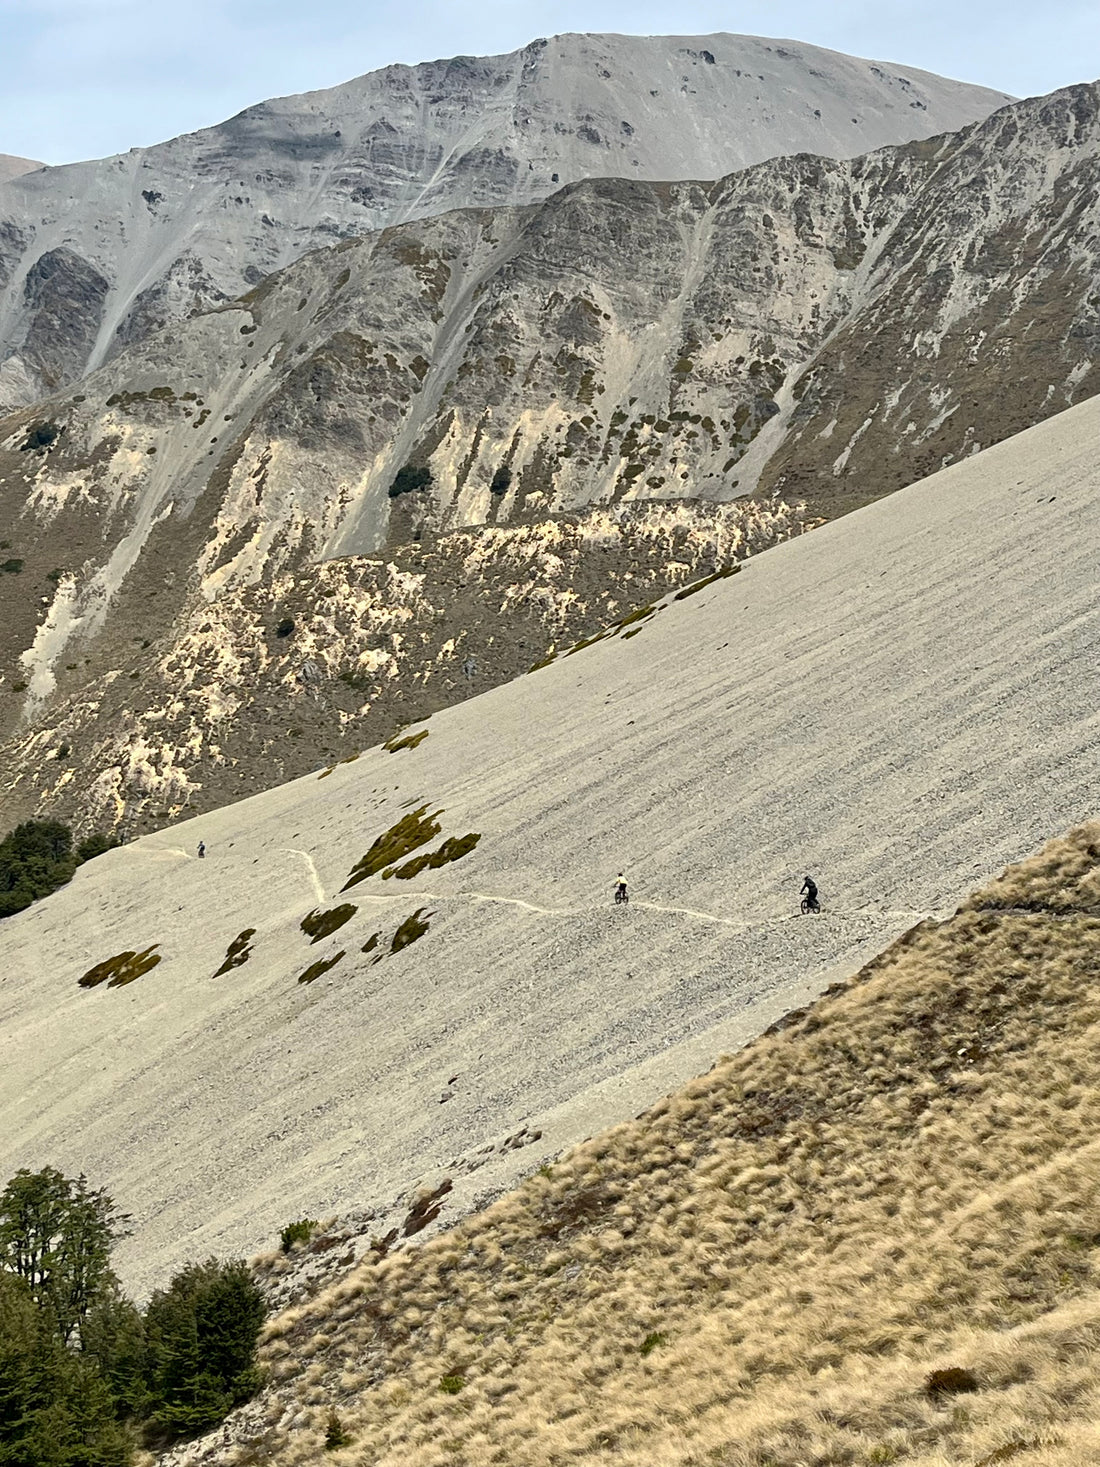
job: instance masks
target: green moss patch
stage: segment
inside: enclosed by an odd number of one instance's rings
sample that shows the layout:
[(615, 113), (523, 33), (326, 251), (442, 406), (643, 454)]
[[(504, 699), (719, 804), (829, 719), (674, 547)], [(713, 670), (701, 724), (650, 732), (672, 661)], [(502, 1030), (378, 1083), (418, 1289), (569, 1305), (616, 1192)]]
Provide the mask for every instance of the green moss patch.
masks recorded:
[(414, 749), (429, 736), (429, 730), (425, 729), (401, 738), (395, 736), (384, 744), (382, 748), (391, 753), (395, 753), (403, 749)]
[(428, 805), (424, 804), (404, 816), (374, 842), (368, 851), (352, 869), (342, 890), (346, 891), (360, 882), (402, 859), (440, 834), (442, 828), (437, 817), (442, 811), (430, 815)]
[(104, 983), (111, 988), (128, 984), (149, 971), (161, 961), (161, 955), (155, 951), (159, 944), (154, 944), (140, 953), (132, 950), (121, 953), (98, 964), (89, 970), (78, 980), (81, 987), (92, 988)]
[(741, 563), (734, 563), (722, 567), (711, 575), (689, 585), (675, 593), (674, 600), (681, 601), (703, 590), (715, 582), (741, 572)]
[(315, 943), (335, 931), (351, 919), (359, 909), (354, 904), (342, 904), (326, 911), (313, 910), (300, 922), (301, 929), (311, 937), (311, 943)]
[(319, 960), (310, 965), (298, 978), (298, 984), (307, 984), (311, 983), (335, 966), (345, 955), (346, 951), (342, 950), (327, 960)]
[(395, 954), (415, 942), (429, 930), (430, 916), (435, 915), (422, 906), (403, 921), (397, 928), (391, 941), (390, 953)]
[(383, 880), (395, 876), (400, 879), (410, 879), (426, 869), (437, 869), (451, 862), (459, 860), (474, 849), (481, 838), (480, 833), (469, 833), (461, 838), (451, 837), (446, 838), (436, 851), (418, 856), (398, 867), (383, 871)]
[(242, 965), (247, 961), (252, 951), (250, 940), (255, 934), (256, 929), (245, 929), (228, 946), (225, 959), (213, 976), (221, 976)]

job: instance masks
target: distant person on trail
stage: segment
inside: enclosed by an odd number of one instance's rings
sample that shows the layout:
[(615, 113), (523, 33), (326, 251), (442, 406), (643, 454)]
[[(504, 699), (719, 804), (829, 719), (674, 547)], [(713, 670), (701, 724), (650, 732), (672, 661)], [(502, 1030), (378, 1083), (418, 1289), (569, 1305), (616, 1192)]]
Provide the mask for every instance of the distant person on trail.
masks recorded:
[(804, 894), (804, 899), (801, 904), (801, 910), (804, 912), (820, 910), (818, 900), (818, 888), (811, 877), (807, 874), (800, 892)]
[(617, 904), (628, 903), (627, 883), (624, 874), (619, 872), (614, 885), (614, 899)]
[(197, 853), (199, 859), (203, 859), (205, 856), (206, 847), (204, 841), (200, 840), (198, 844)]

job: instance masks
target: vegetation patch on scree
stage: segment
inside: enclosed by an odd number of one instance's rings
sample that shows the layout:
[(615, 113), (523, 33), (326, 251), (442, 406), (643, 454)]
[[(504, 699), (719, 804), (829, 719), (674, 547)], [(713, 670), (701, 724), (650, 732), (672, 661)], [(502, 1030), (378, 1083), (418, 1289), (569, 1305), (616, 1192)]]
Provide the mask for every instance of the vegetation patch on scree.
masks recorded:
[(727, 578), (741, 571), (741, 563), (734, 563), (722, 567), (711, 575), (689, 585), (675, 593), (674, 600), (681, 601), (705, 589), (719, 580)]
[(383, 745), (384, 750), (392, 754), (404, 749), (413, 750), (428, 737), (429, 730), (425, 729), (400, 738), (396, 735)]
[(319, 960), (312, 964), (301, 974), (297, 980), (299, 984), (310, 984), (337, 964), (345, 955), (345, 950), (342, 950), (327, 960)]
[(481, 838), (480, 833), (469, 833), (461, 838), (451, 837), (446, 838), (436, 851), (418, 856), (400, 866), (382, 871), (383, 879), (394, 877), (401, 879), (410, 879), (425, 869), (437, 869), (470, 853), (477, 845)]
[(347, 890), (387, 867), (402, 859), (440, 834), (442, 828), (438, 819), (443, 810), (430, 814), (428, 805), (424, 804), (404, 816), (374, 841), (369, 850), (352, 869), (342, 891)]
[(225, 959), (213, 976), (221, 976), (242, 965), (247, 961), (253, 950), (250, 940), (255, 934), (256, 929), (249, 928), (241, 932), (228, 946)]
[(140, 952), (129, 950), (103, 961), (86, 972), (78, 981), (80, 987), (91, 988), (104, 983), (111, 988), (128, 984), (148, 972), (161, 961), (161, 955), (156, 952), (159, 942)]
[(326, 911), (312, 910), (301, 922), (300, 927), (311, 939), (311, 943), (315, 943), (338, 929), (355, 915), (358, 909), (354, 904), (342, 904)]

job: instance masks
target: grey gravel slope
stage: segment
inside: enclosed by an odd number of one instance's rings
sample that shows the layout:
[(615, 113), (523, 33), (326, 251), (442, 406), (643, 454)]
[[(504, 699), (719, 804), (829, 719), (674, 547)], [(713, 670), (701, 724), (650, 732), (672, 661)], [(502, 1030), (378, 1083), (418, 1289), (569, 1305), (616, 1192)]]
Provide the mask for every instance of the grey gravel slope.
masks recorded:
[[(154, 1285), (184, 1256), (258, 1248), (289, 1218), (354, 1206), (385, 1207), (422, 1178), (459, 1177), (450, 1211), (610, 1119), (633, 1112), (781, 1010), (857, 964), (923, 915), (948, 909), (975, 884), (1061, 828), (1093, 814), (1100, 720), (1095, 701), (1100, 401), (1090, 401), (895, 496), (757, 557), (738, 574), (654, 613), (635, 636), (606, 641), (436, 717), (415, 750), (379, 750), (120, 849), (82, 868), (70, 887), (1, 926), (0, 1174), (22, 1164), (84, 1170), (136, 1218), (120, 1259), (128, 1284)], [(395, 819), (421, 801), (443, 809), (443, 834), (481, 833), (472, 855), (407, 882), (373, 877), (342, 898), (359, 909), (341, 930), (311, 946), (298, 926), (310, 908), (331, 906), (352, 865)], [(94, 962), (159, 942), (162, 964), (128, 987), (81, 990), (76, 981)], [(398, 921), (420, 907), (432, 913), (426, 936), (375, 965)], [(818, 920), (793, 916), (804, 871), (818, 876), (826, 910)], [(213, 979), (231, 938), (255, 927), (249, 962)], [(610, 883), (620, 867), (632, 878), (630, 909), (610, 905)], [(314, 984), (295, 982), (310, 962), (346, 955)], [(501, 1143), (524, 1126), (542, 1140), (507, 1153)]]
[[(55, 399), (0, 422), (0, 515), (19, 574), (0, 574), (0, 796), (16, 819), (34, 814), (135, 831), (220, 804), (392, 733), (395, 717), (426, 713), (471, 691), (461, 666), (475, 652), (481, 681), (499, 681), (691, 576), (707, 556), (742, 555), (760, 536), (697, 537), (717, 503), (729, 523), (783, 535), (807, 510), (831, 518), (1013, 434), (1100, 390), (1100, 86), (1080, 86), (1008, 107), (962, 132), (837, 163), (805, 155), (771, 160), (713, 184), (588, 180), (523, 209), (460, 210), (311, 253), (235, 304), (154, 334)], [(390, 497), (403, 464), (429, 469), (432, 488)], [(656, 566), (640, 564), (646, 542), (664, 546)], [(74, 748), (86, 781), (71, 779)]]
[(0, 199), (0, 405), (31, 402), (163, 324), (235, 297), (312, 248), (407, 220), (460, 207), (505, 205), (540, 200), (562, 184), (597, 175), (646, 179), (714, 178), (772, 156), (804, 151), (838, 158), (963, 127), (1011, 99), (1006, 95), (891, 63), (865, 61), (799, 43), (720, 34), (702, 37), (567, 35), (537, 41), (509, 55), (388, 67), (331, 89), (262, 103), (215, 127), (109, 159), (44, 170), (12, 184)]

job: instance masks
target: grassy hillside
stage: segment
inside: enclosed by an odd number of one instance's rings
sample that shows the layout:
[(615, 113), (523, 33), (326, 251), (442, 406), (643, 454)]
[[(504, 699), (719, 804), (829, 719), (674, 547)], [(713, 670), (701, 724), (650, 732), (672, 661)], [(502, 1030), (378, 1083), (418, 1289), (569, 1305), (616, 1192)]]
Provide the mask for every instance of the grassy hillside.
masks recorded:
[(1093, 1361), (1100, 1337), (1097, 1249), (1100, 1245), (1100, 821), (1061, 837), (969, 899), (948, 922), (920, 924), (845, 985), (641, 1116), (577, 1147), (489, 1210), (417, 1249), (375, 1258), (314, 1299), (273, 1319), (263, 1350), (273, 1381), (253, 1420), (251, 1441), (199, 1451), (190, 1460), (401, 1467), (613, 1463), (628, 1467), (800, 1467), (887, 1462), (1064, 1467), (1098, 1460), (1100, 1400)]

